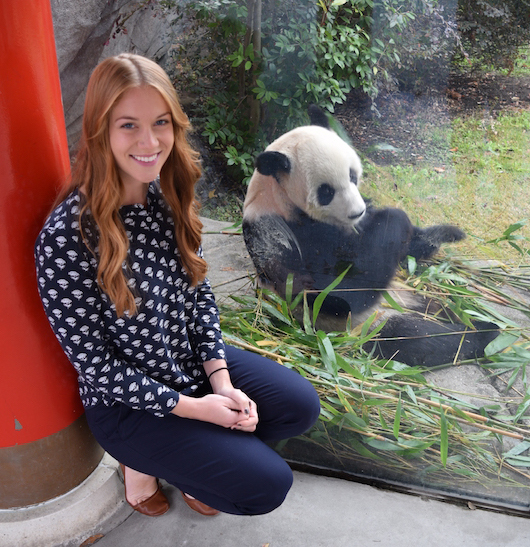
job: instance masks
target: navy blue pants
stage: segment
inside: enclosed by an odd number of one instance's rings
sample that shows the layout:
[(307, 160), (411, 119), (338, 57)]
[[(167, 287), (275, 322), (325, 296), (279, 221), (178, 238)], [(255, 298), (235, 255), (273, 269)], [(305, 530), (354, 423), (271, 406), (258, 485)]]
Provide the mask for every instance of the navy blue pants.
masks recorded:
[(253, 515), (270, 512), (282, 503), (292, 484), (292, 473), (286, 462), (264, 442), (289, 438), (306, 432), (318, 418), (320, 407), (319, 399), (312, 385), (299, 374), (256, 354), (227, 346), (227, 361), (233, 385), (243, 391), (257, 404), (259, 423), (255, 433), (250, 433), (227, 429), (210, 423), (182, 418), (171, 414), (161, 419), (147, 412), (134, 410), (122, 403), (109, 407), (101, 404), (86, 410), (88, 423), (95, 437), (103, 448), (116, 459), (127, 466), (147, 474), (161, 478), (210, 506), (226, 513)]

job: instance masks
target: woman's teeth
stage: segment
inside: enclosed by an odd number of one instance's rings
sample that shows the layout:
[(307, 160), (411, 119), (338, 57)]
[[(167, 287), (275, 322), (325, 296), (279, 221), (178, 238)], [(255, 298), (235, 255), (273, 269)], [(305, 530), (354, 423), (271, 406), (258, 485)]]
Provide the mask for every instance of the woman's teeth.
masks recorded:
[(146, 162), (146, 163), (154, 161), (157, 158), (158, 154), (155, 154), (151, 156), (137, 156), (133, 155), (132, 157), (137, 160), (142, 162)]

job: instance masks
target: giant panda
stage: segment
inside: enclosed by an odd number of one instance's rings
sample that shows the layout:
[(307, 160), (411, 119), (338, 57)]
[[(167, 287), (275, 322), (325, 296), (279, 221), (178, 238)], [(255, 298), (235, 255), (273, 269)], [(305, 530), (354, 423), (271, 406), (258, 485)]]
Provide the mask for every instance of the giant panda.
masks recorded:
[[(332, 331), (345, 327), (347, 317), (354, 324), (364, 320), (378, 303), (384, 290), (391, 285), (400, 262), (410, 255), (419, 260), (432, 257), (443, 243), (456, 242), (466, 237), (462, 230), (452, 225), (439, 225), (422, 228), (413, 225), (404, 211), (393, 208), (376, 209), (364, 200), (359, 190), (362, 176), (362, 163), (354, 149), (330, 129), (327, 116), (315, 106), (309, 109), (311, 124), (293, 129), (272, 142), (256, 159), (256, 168), (250, 181), (244, 203), (242, 228), (244, 240), (262, 285), (285, 297), (287, 280), (291, 274), (293, 296), (306, 289), (309, 303), (346, 270), (343, 280), (325, 299), (319, 315), (322, 327)], [(484, 323), (476, 324), (477, 330), (468, 329), (464, 324), (427, 319), (424, 313), (394, 313), (388, 317), (377, 339), (366, 348), (382, 358), (393, 359), (409, 365), (432, 366), (482, 356), (485, 347), (497, 334), (495, 325)], [(413, 310), (424, 312), (428, 305), (417, 296), (406, 306)]]

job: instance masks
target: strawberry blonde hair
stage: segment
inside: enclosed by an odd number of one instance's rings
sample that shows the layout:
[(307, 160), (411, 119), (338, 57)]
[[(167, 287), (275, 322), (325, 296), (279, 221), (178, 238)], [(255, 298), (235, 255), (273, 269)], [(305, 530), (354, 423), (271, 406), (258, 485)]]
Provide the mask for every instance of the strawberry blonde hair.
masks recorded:
[(119, 212), (124, 193), (124, 188), (110, 147), (109, 120), (111, 111), (127, 90), (144, 86), (155, 88), (168, 105), (171, 113), (174, 135), (174, 145), (160, 173), (160, 184), (163, 195), (171, 210), (175, 226), (175, 234), (181, 260), (193, 286), (204, 279), (207, 268), (205, 261), (197, 255), (201, 239), (202, 224), (199, 219), (194, 187), (201, 174), (198, 155), (188, 144), (187, 135), (190, 124), (179, 103), (176, 92), (165, 71), (154, 62), (144, 57), (132, 54), (121, 54), (102, 61), (94, 70), (89, 80), (85, 102), (81, 141), (71, 177), (71, 184), (61, 192), (56, 202), (62, 201), (74, 188), (81, 188), (83, 195), (79, 226), (85, 243), (94, 252), (93, 245), (89, 244), (82, 227), (84, 217), (97, 227), (98, 266), (97, 275), (98, 284), (115, 305), (118, 317), (127, 311), (130, 315), (137, 312), (136, 303), (122, 265), (126, 262), (129, 243)]

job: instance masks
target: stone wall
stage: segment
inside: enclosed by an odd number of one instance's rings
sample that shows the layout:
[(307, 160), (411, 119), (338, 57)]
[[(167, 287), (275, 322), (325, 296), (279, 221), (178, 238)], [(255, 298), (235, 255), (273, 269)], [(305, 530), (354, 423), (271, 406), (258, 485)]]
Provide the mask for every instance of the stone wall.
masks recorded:
[[(67, 132), (70, 149), (74, 149), (79, 138), (86, 85), (93, 69), (103, 58), (123, 52), (132, 52), (144, 55), (164, 66), (168, 60), (168, 52), (178, 28), (175, 24), (175, 14), (171, 15), (137, 0), (51, 0), (56, 44)], [(121, 20), (126, 31), (118, 30), (117, 20)]]

